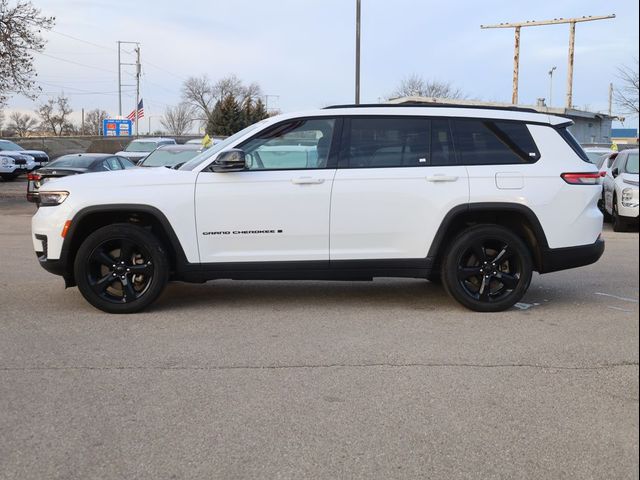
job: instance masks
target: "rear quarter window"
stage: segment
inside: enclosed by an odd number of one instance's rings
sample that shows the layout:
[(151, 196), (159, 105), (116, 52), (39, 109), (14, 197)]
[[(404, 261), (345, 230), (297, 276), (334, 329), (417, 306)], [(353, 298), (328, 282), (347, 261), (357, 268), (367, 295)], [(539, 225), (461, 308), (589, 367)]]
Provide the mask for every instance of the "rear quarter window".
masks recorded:
[(463, 165), (488, 165), (534, 163), (540, 158), (540, 154), (526, 124), (521, 122), (492, 120), (488, 119), (452, 119), (453, 126), (455, 147), (459, 157), (459, 163)]
[(565, 141), (574, 151), (582, 160), (588, 163), (592, 163), (588, 156), (579, 143), (571, 133), (567, 127), (560, 127), (556, 129), (560, 135)]

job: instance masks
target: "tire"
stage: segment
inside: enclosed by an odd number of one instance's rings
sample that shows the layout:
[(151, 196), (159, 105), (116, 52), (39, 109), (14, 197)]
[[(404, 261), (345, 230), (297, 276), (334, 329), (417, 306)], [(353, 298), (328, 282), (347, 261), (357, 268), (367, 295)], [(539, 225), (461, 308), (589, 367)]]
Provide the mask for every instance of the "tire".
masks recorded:
[(528, 247), (520, 238), (509, 230), (499, 225), (478, 225), (465, 230), (455, 238), (445, 256), (442, 267), (443, 285), (448, 294), (462, 305), (474, 311), (483, 312), (496, 312), (503, 311), (511, 307), (521, 299), (530, 285), (533, 267), (532, 257)]
[(93, 306), (108, 313), (133, 313), (141, 311), (157, 299), (164, 289), (168, 281), (170, 268), (165, 248), (162, 244), (152, 233), (141, 227), (123, 223), (103, 227), (90, 234), (81, 245), (77, 252), (74, 264), (74, 273), (76, 282), (83, 297)]
[(427, 276), (427, 280), (431, 283), (438, 284), (436, 285), (441, 285), (442, 283), (442, 279), (441, 270), (434, 270)]
[(614, 197), (612, 207), (612, 225), (614, 232), (627, 232), (629, 228), (627, 222), (619, 215), (617, 201), (616, 197)]
[(6, 182), (14, 181), (18, 176), (19, 175), (13, 174), (0, 174), (0, 177)]

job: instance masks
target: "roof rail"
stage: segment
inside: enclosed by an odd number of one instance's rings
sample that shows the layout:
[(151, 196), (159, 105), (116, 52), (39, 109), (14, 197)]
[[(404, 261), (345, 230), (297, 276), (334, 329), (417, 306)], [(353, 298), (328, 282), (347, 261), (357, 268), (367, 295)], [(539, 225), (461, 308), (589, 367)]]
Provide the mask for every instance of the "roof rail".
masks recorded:
[(492, 105), (488, 106), (473, 104), (445, 103), (425, 102), (407, 102), (409, 103), (397, 104), (386, 103), (382, 104), (353, 104), (333, 105), (325, 107), (324, 109), (357, 108), (406, 108), (415, 107), (430, 108), (434, 107), (439, 108), (463, 108), (472, 109), (495, 110), (499, 110), (514, 111), (532, 113), (544, 113), (529, 107), (521, 107), (505, 105), (506, 106), (500, 106)]

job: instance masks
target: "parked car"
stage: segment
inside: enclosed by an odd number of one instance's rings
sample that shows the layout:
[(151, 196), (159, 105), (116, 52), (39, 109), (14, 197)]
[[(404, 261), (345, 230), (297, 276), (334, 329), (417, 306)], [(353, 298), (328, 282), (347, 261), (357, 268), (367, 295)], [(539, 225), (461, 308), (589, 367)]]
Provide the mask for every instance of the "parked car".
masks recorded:
[(5, 181), (12, 181), (20, 175), (31, 171), (37, 168), (37, 164), (31, 156), (14, 151), (6, 151), (0, 152), (0, 177)]
[(527, 109), (450, 106), (359, 106), (340, 107), (272, 117), (242, 130), (183, 165), (180, 169), (155, 168), (65, 178), (45, 184), (40, 191), (47, 196), (32, 221), (33, 242), (41, 267), (64, 278), (67, 286), (77, 286), (88, 303), (113, 314), (141, 311), (158, 298), (169, 280), (200, 282), (215, 279), (313, 279), (370, 280), (376, 277), (407, 277), (441, 281), (449, 294), (461, 304), (474, 311), (495, 312), (512, 307), (527, 292), (534, 271), (545, 273), (591, 264), (600, 258), (604, 250), (602, 215), (595, 205), (601, 193), (599, 172), (567, 129), (572, 121)]
[(639, 210), (639, 149), (625, 150), (617, 154), (613, 163), (607, 172), (603, 182), (604, 200), (604, 207), (607, 214), (611, 216), (614, 231), (626, 231), (633, 225), (638, 226)]
[(159, 147), (136, 165), (142, 167), (162, 167), (177, 168), (205, 150), (201, 146), (194, 144), (189, 144), (179, 145), (175, 145), (164, 145)]
[(28, 174), (27, 195), (27, 200), (32, 202), (39, 203), (40, 199), (40, 188), (46, 183), (52, 180), (68, 176), (94, 172), (102, 172), (122, 170), (135, 168), (135, 165), (128, 159), (110, 154), (95, 154), (73, 154), (61, 156), (36, 172)]
[(11, 141), (7, 140), (0, 140), (0, 154), (5, 154), (9, 152), (16, 152), (23, 155), (28, 155), (32, 157), (36, 164), (34, 169), (46, 165), (49, 160), (49, 156), (43, 151), (35, 150), (26, 150), (19, 145)]
[(135, 163), (143, 159), (158, 147), (164, 145), (176, 144), (175, 139), (165, 138), (146, 138), (142, 139), (137, 139), (130, 142), (124, 150), (116, 153), (118, 156), (127, 158)]
[(615, 153), (614, 151), (608, 148), (596, 147), (589, 147), (584, 149), (585, 153), (591, 162), (598, 167), (601, 171), (606, 158), (613, 153)]

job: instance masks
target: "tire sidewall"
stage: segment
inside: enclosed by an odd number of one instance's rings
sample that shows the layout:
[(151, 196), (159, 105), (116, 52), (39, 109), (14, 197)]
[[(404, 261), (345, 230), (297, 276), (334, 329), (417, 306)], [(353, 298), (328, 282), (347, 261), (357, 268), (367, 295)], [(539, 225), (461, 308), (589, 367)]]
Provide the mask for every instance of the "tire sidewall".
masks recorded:
[[(87, 237), (83, 242), (77, 252), (74, 263), (74, 275), (79, 290), (85, 299), (96, 308), (109, 313), (132, 313), (139, 312), (157, 299), (164, 289), (168, 281), (169, 275), (169, 265), (166, 252), (159, 240), (150, 232), (139, 226), (128, 224), (115, 224), (98, 229)], [(154, 266), (153, 278), (146, 292), (139, 298), (131, 302), (121, 303), (114, 303), (102, 298), (93, 291), (88, 280), (88, 259), (94, 249), (104, 242), (119, 239), (126, 239), (144, 247), (149, 253)]]
[[(442, 268), (443, 283), (448, 294), (464, 306), (472, 310), (480, 312), (497, 312), (505, 310), (511, 307), (523, 297), (530, 285), (533, 269), (533, 262), (529, 249), (523, 240), (509, 230), (498, 225), (482, 225), (469, 228), (457, 236), (452, 243), (450, 248), (446, 255)], [(483, 240), (498, 240), (507, 243), (516, 250), (519, 257), (521, 276), (518, 286), (508, 295), (499, 301), (489, 303), (479, 301), (471, 297), (458, 282), (458, 264), (461, 257), (472, 243)]]

